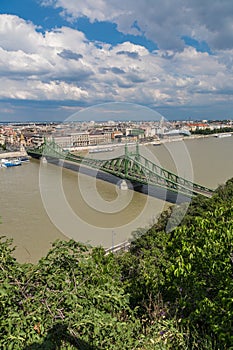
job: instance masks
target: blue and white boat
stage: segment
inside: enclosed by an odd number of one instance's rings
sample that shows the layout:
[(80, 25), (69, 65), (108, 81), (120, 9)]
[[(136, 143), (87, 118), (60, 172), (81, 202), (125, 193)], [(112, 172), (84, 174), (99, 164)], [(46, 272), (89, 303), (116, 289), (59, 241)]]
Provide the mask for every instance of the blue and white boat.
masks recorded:
[(0, 163), (1, 165), (1, 167), (11, 167), (18, 166), (22, 165), (22, 163), (19, 159), (15, 158), (17, 159), (1, 159)]

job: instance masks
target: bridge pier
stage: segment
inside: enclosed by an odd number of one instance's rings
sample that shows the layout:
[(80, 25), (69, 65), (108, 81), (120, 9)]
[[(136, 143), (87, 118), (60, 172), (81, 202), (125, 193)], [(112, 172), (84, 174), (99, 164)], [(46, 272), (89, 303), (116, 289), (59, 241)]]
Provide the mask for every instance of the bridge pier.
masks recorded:
[(121, 180), (118, 184), (119, 189), (124, 190), (124, 191), (129, 189), (128, 186), (127, 182), (125, 180)]
[(40, 159), (41, 163), (46, 164), (47, 164), (47, 160), (45, 156), (42, 156)]

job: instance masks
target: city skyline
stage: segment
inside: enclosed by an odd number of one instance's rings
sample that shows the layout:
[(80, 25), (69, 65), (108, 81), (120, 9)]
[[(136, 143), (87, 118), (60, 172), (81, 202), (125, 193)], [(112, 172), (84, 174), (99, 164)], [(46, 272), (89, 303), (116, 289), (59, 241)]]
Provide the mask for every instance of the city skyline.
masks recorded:
[(115, 107), (120, 103), (127, 107), (138, 106), (138, 110), (142, 108), (157, 112), (169, 120), (198, 119), (232, 119), (233, 74), (233, 3), (229, 0), (222, 1), (216, 0), (203, 2), (191, 0), (187, 1), (179, 0), (175, 3), (170, 1), (139, 1), (135, 3), (131, 0), (120, 2), (116, 0), (92, 0), (88, 1), (80, 0), (33, 0), (11, 1), (3, 0), (0, 9), (0, 72), (1, 76), (0, 107), (0, 121), (50, 121), (67, 120), (70, 116), (96, 106), (112, 103)]

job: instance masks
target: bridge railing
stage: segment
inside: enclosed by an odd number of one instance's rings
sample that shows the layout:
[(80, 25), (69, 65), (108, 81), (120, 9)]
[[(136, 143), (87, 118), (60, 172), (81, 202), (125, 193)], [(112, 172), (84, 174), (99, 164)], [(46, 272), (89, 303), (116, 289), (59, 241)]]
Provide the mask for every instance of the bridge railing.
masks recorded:
[(130, 247), (130, 245), (129, 241), (125, 241), (123, 242), (118, 244), (112, 247), (105, 249), (105, 252), (107, 256), (110, 253), (117, 253), (121, 251), (123, 252), (124, 251), (128, 251)]

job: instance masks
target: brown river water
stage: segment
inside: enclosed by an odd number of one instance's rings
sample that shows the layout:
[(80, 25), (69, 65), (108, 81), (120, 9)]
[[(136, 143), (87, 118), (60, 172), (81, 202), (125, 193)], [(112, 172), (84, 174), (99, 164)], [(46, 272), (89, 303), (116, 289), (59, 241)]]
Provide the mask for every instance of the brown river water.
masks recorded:
[[(52, 243), (57, 239), (66, 239), (73, 238), (82, 242), (110, 247), (130, 238), (133, 231), (140, 227), (150, 227), (159, 215), (169, 204), (162, 196), (153, 191), (149, 195), (131, 190), (121, 191), (117, 185), (119, 179), (103, 181), (104, 175), (99, 179), (94, 171), (90, 174), (84, 171), (79, 172), (52, 164), (42, 164), (37, 160), (33, 160), (19, 167), (0, 169), (0, 196), (1, 200), (0, 215), (1, 219), (0, 234), (13, 239), (16, 247), (15, 255), (20, 262), (35, 262), (47, 253)], [(233, 176), (233, 137), (221, 138), (212, 137), (192, 140), (171, 142), (158, 146), (140, 146), (140, 153), (166, 168), (209, 188), (215, 188)], [(88, 157), (111, 158), (123, 153), (124, 149), (119, 147), (112, 152), (92, 154)]]

